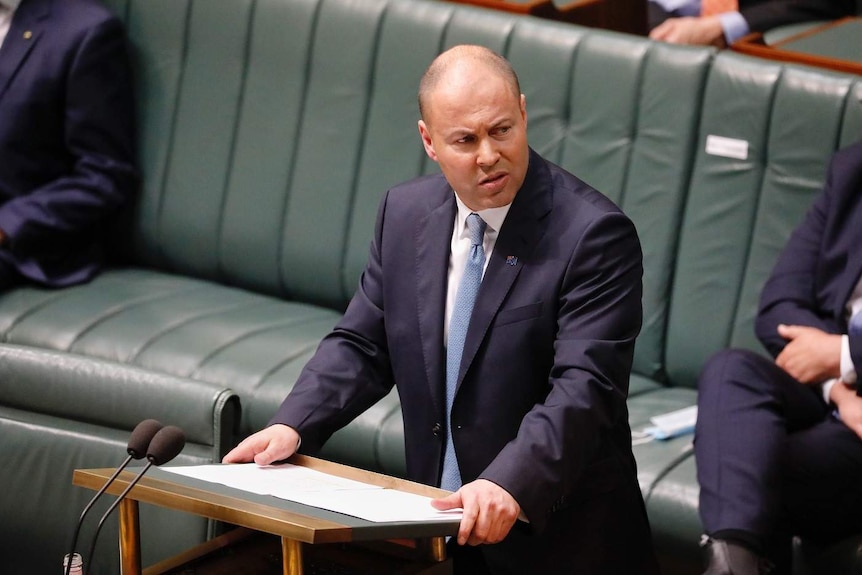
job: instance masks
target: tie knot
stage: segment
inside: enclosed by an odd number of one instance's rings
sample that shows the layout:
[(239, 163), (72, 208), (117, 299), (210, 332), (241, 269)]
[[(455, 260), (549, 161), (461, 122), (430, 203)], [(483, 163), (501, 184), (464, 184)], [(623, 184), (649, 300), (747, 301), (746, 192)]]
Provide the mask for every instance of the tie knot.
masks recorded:
[(483, 242), (486, 224), (477, 213), (470, 213), (467, 218), (466, 221), (470, 235), (472, 245), (481, 245)]

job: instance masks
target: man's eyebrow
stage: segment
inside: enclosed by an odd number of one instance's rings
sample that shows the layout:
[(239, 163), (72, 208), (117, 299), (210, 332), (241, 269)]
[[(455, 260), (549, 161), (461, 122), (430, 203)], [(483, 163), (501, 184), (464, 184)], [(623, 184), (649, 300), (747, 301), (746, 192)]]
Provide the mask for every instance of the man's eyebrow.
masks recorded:
[(444, 132), (447, 137), (462, 136), (466, 136), (476, 134), (473, 130), (465, 128), (453, 128)]

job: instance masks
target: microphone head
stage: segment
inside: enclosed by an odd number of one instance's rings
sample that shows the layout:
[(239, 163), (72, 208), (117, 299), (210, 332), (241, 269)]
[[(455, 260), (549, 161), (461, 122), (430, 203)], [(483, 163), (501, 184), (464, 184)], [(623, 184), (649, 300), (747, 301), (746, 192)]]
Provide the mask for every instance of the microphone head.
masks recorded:
[(136, 426), (131, 435), (127, 447), (127, 452), (135, 459), (142, 459), (147, 455), (148, 447), (151, 441), (158, 431), (164, 427), (161, 423), (154, 419), (147, 419), (142, 421)]
[(161, 465), (171, 460), (181, 452), (185, 444), (185, 436), (183, 431), (179, 427), (169, 425), (164, 427), (157, 432), (150, 443), (147, 452), (147, 459), (154, 465)]

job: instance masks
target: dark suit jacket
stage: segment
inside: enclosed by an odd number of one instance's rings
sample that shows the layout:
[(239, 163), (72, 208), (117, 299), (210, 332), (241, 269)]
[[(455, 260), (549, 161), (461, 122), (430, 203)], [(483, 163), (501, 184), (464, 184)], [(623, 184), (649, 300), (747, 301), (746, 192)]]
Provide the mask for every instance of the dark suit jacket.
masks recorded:
[(134, 165), (133, 101), (128, 56), (121, 24), (96, 0), (23, 0), (14, 16), (8, 35), (0, 51), (0, 227), (9, 238), (0, 253), (0, 262), (33, 281), (54, 287), (85, 281), (98, 270), (102, 257), (100, 226), (135, 189), (137, 178)]
[[(816, 327), (829, 333), (847, 334), (847, 315), (846, 304), (862, 273), (862, 141), (836, 153), (830, 165), (825, 187), (789, 240), (761, 294), (760, 309), (756, 324), (757, 335), (771, 353), (776, 356), (786, 343), (776, 332), (779, 323)], [(849, 341), (852, 360), (855, 366), (862, 366), (862, 338), (851, 337)]]
[(739, 0), (739, 9), (752, 31), (762, 32), (778, 26), (817, 20), (831, 20), (857, 14), (856, 0)]
[[(633, 224), (609, 200), (574, 177), (532, 153), (527, 176), (512, 205), (489, 260), (468, 331), (452, 415), (456, 451), (464, 483), (483, 477), (501, 485), (515, 497), (531, 522), (529, 528), (520, 524), (502, 544), (485, 547), (486, 557), (502, 573), (652, 573), (650, 534), (637, 484), (627, 417), (626, 399), (634, 342), (641, 325), (642, 254)], [(389, 191), (382, 202), (368, 262), (357, 291), (344, 316), (307, 365), (273, 422), (294, 426), (301, 434), (303, 451), (314, 453), (331, 434), (397, 386), (403, 411), (408, 474), (412, 480), (439, 486), (445, 434), (445, 358), (443, 326), (450, 242), (457, 207), (452, 189), (442, 175), (410, 181)]]

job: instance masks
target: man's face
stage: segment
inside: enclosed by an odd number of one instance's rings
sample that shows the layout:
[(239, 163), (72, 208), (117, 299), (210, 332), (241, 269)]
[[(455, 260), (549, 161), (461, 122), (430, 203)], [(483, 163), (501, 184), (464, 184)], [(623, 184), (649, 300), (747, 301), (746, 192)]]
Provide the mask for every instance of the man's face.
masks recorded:
[(431, 159), (438, 162), (445, 177), (464, 203), (473, 211), (510, 204), (524, 181), (529, 163), (529, 152), (526, 133), (527, 121), (524, 95), (516, 95), (512, 88), (502, 77), (483, 67), (474, 65), (472, 70), (454, 71), (441, 81), (427, 97), (425, 119), (419, 122), (419, 129), (426, 152)]

